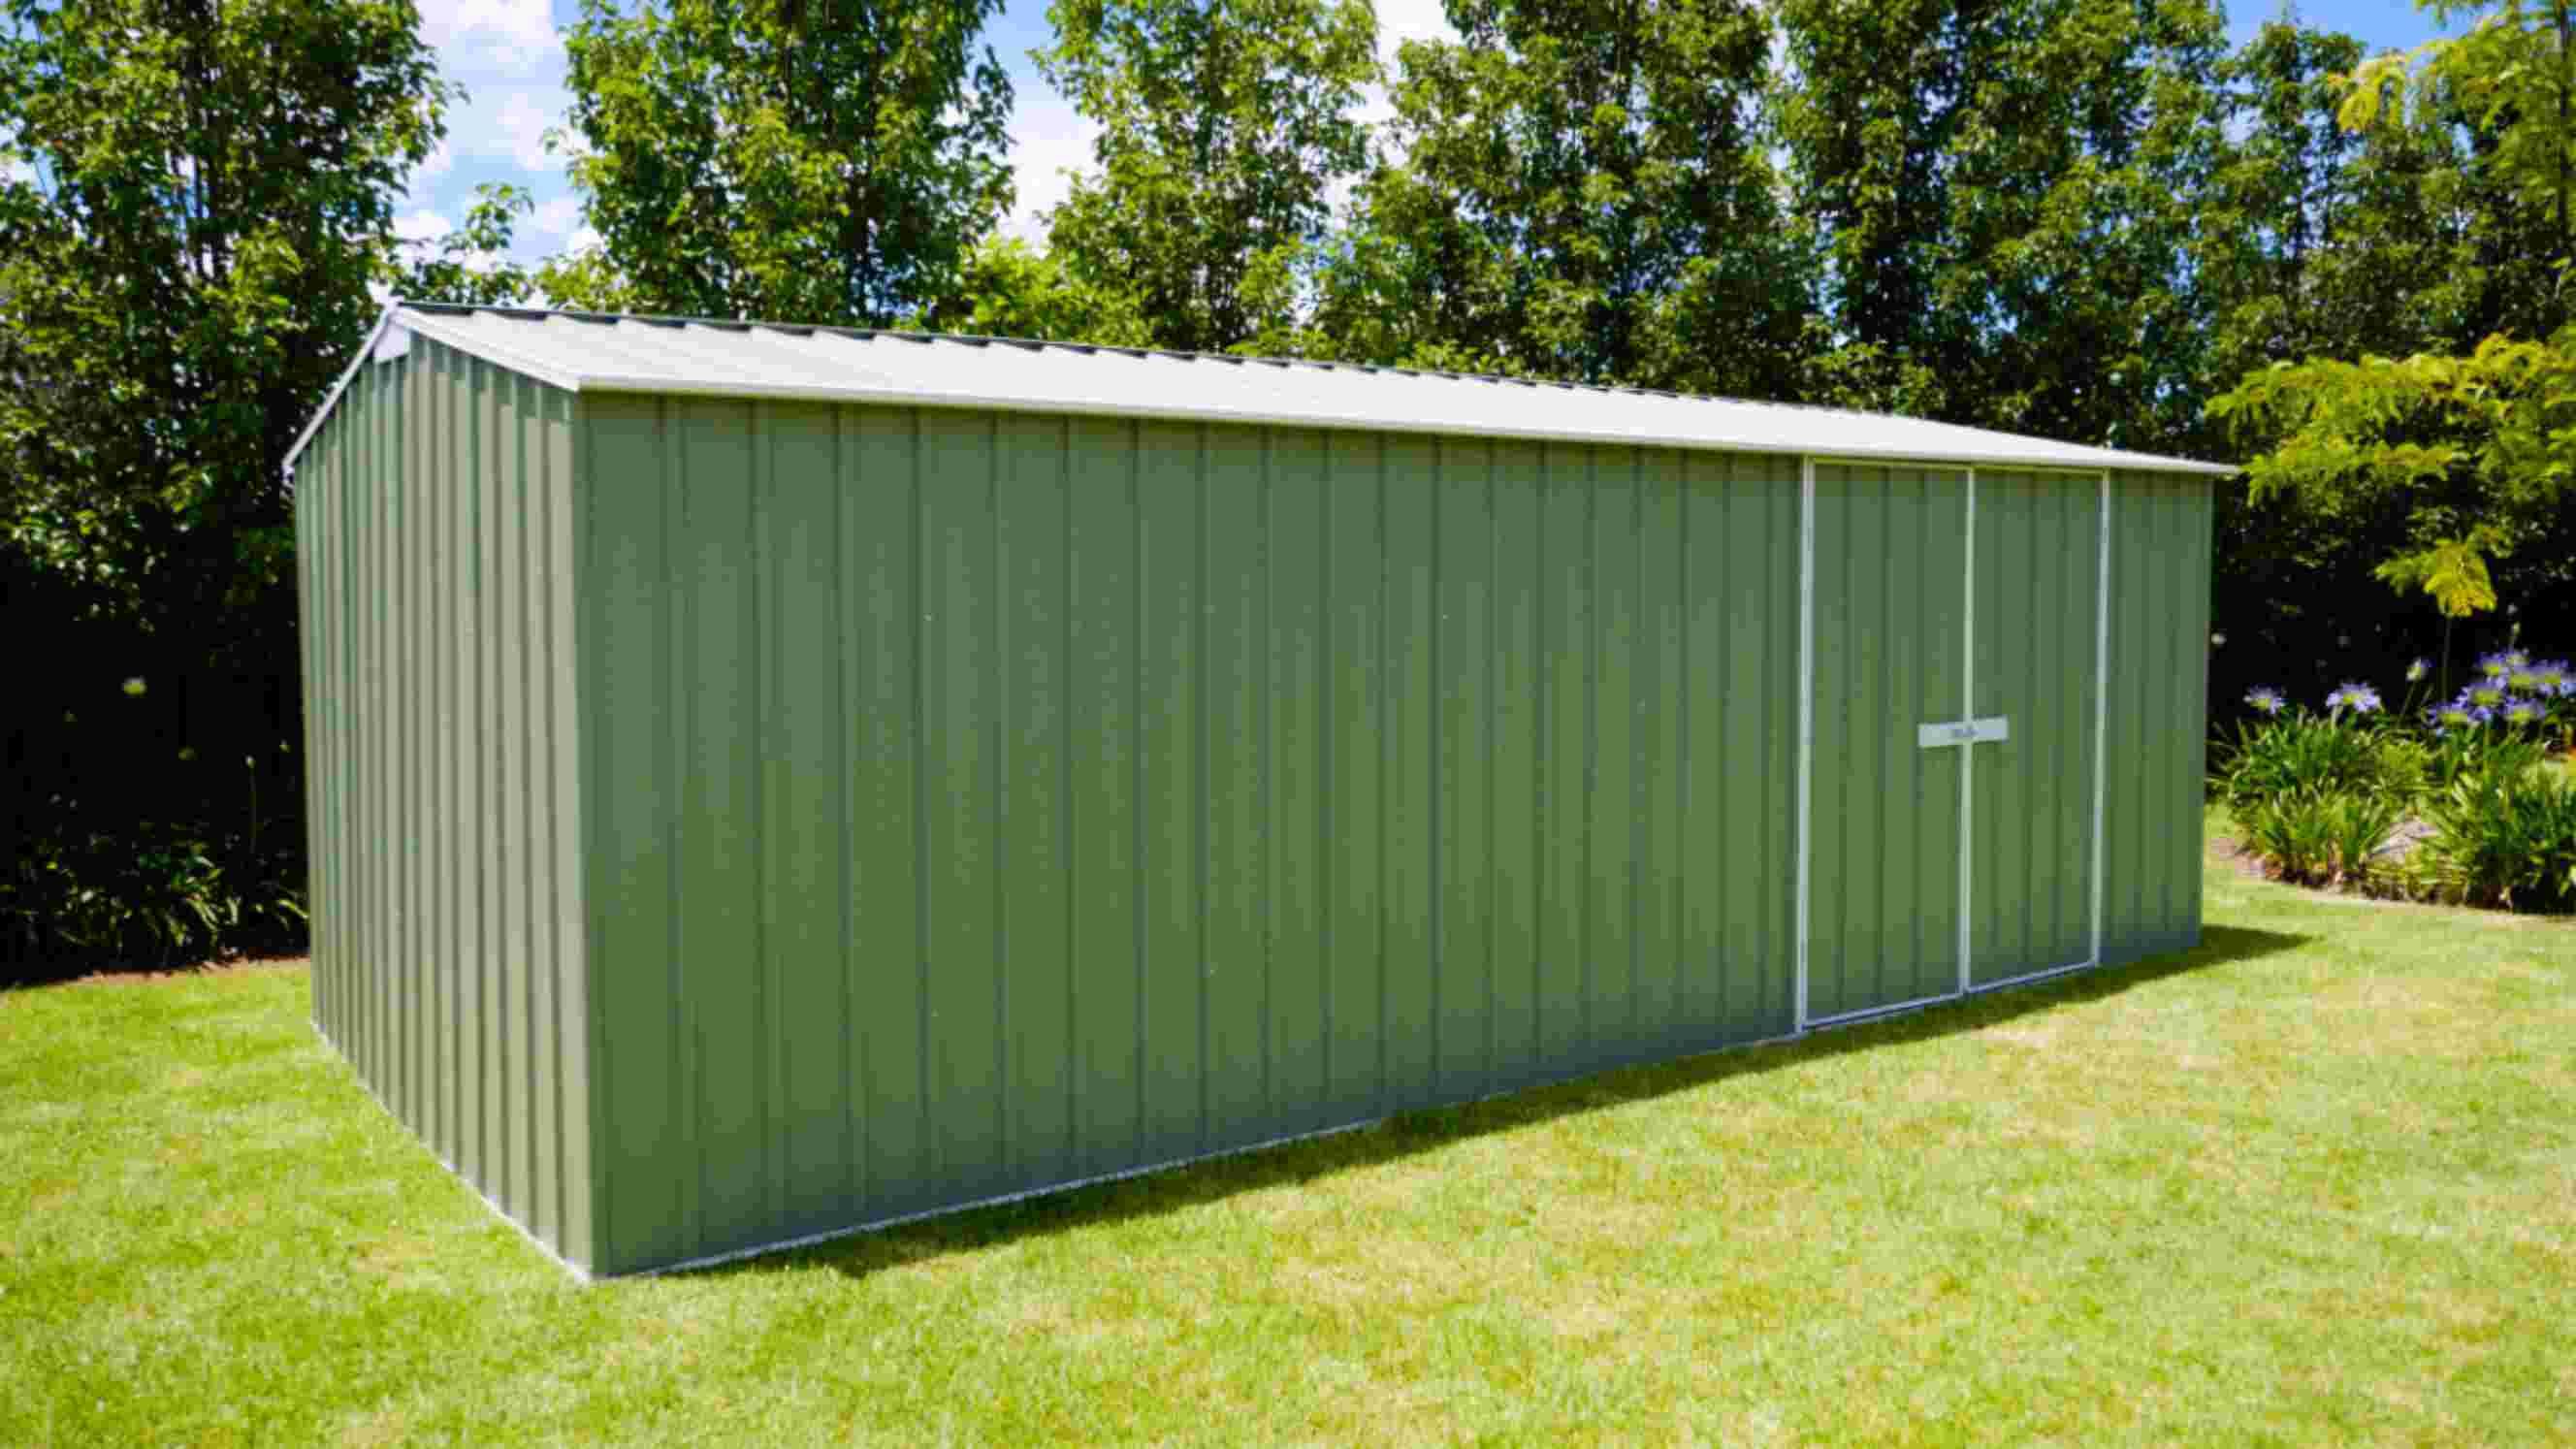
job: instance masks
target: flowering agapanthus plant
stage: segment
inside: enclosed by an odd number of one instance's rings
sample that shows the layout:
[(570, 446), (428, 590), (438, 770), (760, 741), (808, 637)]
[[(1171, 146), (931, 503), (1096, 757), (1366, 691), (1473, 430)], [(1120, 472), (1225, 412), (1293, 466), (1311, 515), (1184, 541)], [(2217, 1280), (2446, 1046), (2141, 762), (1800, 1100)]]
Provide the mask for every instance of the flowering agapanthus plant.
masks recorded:
[(2338, 715), (2348, 708), (2357, 714), (2377, 712), (2383, 707), (2379, 694), (2367, 685), (2348, 682), (2327, 695), (2325, 702), (2330, 715)]
[(2270, 715), (2277, 715), (2287, 708), (2288, 701), (2284, 693), (2276, 688), (2259, 687), (2250, 691), (2245, 697), (2246, 703)]

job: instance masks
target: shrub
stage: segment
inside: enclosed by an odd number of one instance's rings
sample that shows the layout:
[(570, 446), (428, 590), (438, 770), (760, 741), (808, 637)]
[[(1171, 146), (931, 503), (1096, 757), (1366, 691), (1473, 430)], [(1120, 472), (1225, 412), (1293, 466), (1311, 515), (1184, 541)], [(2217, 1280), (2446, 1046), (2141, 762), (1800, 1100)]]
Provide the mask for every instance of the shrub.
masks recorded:
[(89, 965), (128, 964), (163, 967), (266, 949), (295, 949), (304, 937), (305, 897), (297, 842), (272, 830), (264, 843), (255, 835), (226, 837), (195, 823), (140, 821), (115, 832), (63, 831), (22, 837), (16, 858), (0, 876), (0, 980), (46, 976)]
[(2218, 796), (2241, 817), (2264, 803), (2302, 794), (2317, 795), (2377, 791), (2382, 785), (2381, 733), (2365, 723), (2292, 710), (2239, 728), (2236, 740), (2225, 746), (2218, 781)]
[(2576, 908), (2576, 784), (2553, 770), (2527, 767), (2484, 770), (2465, 776), (2429, 805), (2427, 813), (2436, 833), (2423, 846), (2432, 881), (2446, 898), (2522, 911), (2564, 912)]
[(2406, 815), (2405, 800), (2380, 792), (2304, 788), (2258, 800), (2240, 817), (2250, 846), (2283, 878), (2297, 883), (2323, 885), (2362, 882), (2372, 874), (2377, 856)]
[[(2576, 785), (2549, 767), (2553, 742), (2576, 714), (2576, 672), (2515, 650), (2480, 660), (2480, 676), (2459, 698), (2417, 713), (2412, 697), (2397, 716), (2382, 714), (2379, 694), (2365, 685), (2347, 684), (2328, 694), (2322, 714), (2296, 706), (2277, 690), (2257, 689), (2246, 701), (2262, 714), (2222, 745), (2213, 791), (2243, 827), (2245, 845), (2283, 879), (2303, 884), (2355, 886), (2385, 894), (2425, 895), (2521, 910), (2564, 910), (2576, 905)], [(2412, 816), (2432, 830), (2412, 858), (2388, 851), (2391, 839)], [(2409, 674), (2409, 685), (2420, 684), (2427, 669), (2421, 661)]]

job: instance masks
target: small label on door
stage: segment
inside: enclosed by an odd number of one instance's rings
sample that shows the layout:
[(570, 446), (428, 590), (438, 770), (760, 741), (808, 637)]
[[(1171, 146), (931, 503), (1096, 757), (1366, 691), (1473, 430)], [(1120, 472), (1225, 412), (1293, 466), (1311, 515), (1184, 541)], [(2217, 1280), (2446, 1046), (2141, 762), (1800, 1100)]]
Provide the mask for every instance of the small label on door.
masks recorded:
[(1998, 716), (1967, 720), (1926, 723), (1918, 725), (1918, 746), (1929, 748), (2004, 741), (2009, 738), (2008, 718)]

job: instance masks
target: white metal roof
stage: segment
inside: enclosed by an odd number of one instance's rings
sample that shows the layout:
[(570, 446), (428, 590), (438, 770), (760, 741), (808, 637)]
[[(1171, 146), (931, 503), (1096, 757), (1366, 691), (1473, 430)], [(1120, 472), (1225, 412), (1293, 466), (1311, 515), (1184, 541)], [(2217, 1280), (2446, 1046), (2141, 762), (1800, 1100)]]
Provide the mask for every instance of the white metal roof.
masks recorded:
[[(513, 309), (434, 306), (396, 302), (350, 369), (362, 365), (387, 326), (400, 327), (570, 391), (679, 394), (986, 408), (1605, 443), (1794, 455), (2096, 470), (2118, 468), (2228, 475), (2234, 467), (2047, 440), (1902, 417), (1805, 406), (1334, 364), (906, 333)], [(340, 395), (337, 387), (287, 458), (288, 467)]]

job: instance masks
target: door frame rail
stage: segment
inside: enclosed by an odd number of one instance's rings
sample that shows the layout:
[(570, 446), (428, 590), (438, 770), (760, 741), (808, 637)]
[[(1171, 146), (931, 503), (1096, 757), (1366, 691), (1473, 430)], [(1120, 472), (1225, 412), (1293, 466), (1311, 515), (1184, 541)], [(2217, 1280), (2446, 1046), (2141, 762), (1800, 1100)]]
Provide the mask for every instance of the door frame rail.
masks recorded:
[[(1793, 1035), (1902, 1013), (2096, 967), (2101, 961), (2106, 859), (2104, 837), (2107, 778), (2107, 705), (2110, 639), (2112, 493), (2110, 471), (2041, 467), (2008, 469), (2096, 479), (2097, 493), (2092, 779), (2089, 850), (2088, 945), (2085, 959), (1982, 983), (1973, 976), (1974, 837), (1973, 830), (1973, 748), (1961, 748), (1958, 984), (1954, 991), (1818, 1017), (1810, 1015), (1813, 777), (1814, 772), (1816, 469), (1819, 464), (1900, 468), (1886, 459), (1864, 460), (1812, 454), (1800, 458), (1798, 676), (1795, 808), (1796, 845), (1794, 898)], [(1962, 719), (1974, 719), (1977, 465), (1923, 464), (1921, 472), (1966, 475), (1963, 587)]]

